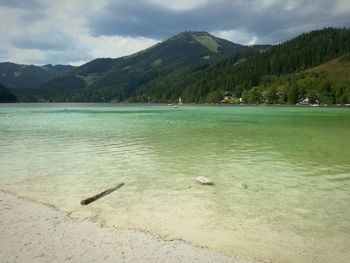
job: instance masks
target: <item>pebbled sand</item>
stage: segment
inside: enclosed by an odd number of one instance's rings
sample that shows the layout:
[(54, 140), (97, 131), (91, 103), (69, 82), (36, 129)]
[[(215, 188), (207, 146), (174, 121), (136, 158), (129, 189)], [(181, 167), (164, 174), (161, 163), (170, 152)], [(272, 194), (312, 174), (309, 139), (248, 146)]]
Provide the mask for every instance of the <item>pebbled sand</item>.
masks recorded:
[(68, 215), (43, 204), (28, 201), (0, 191), (0, 262), (7, 262), (132, 262), (235, 262), (244, 263), (253, 262), (243, 258), (230, 257), (201, 248), (195, 247), (182, 241), (165, 241), (146, 233), (130, 230), (121, 230), (102, 227), (98, 224), (86, 219), (79, 220), (70, 218)]

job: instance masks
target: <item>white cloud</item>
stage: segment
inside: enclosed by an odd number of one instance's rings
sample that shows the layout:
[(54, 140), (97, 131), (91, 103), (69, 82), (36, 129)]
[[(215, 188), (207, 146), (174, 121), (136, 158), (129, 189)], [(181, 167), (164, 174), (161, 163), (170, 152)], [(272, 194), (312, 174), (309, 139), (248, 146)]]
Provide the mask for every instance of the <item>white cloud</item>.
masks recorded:
[(88, 62), (90, 61), (88, 60), (80, 60), (78, 61), (69, 61), (67, 64), (74, 66), (80, 66), (87, 63)]
[(221, 38), (229, 40), (235, 43), (249, 45), (253, 45), (257, 43), (258, 42), (258, 38), (253, 34), (246, 31), (242, 29), (235, 29), (233, 30), (218, 31), (210, 32), (214, 35)]
[(206, 4), (209, 1), (203, 0), (175, 0), (171, 1), (157, 0), (146, 0), (151, 3), (162, 7), (167, 9), (174, 10), (191, 10), (198, 7), (198, 6)]
[(281, 1), (277, 0), (266, 0), (262, 1), (260, 0), (255, 0), (254, 2), (254, 6), (255, 5), (259, 7), (268, 8), (273, 6), (274, 5), (278, 4)]
[(115, 58), (131, 54), (140, 51), (149, 47), (157, 43), (157, 41), (152, 39), (141, 37), (137, 37), (133, 38), (131, 37), (109, 36), (94, 37), (87, 35), (83, 35), (79, 37), (79, 42), (87, 49), (90, 56), (95, 58), (100, 57), (110, 57)]
[(348, 0), (337, 0), (334, 5), (334, 10), (332, 11), (336, 14), (344, 14), (348, 15), (349, 18), (350, 16), (350, 1)]
[(46, 52), (43, 52), (39, 50), (25, 49), (20, 49), (13, 47), (10, 46), (6, 47), (6, 52), (1, 54), (0, 59), (1, 62), (12, 62), (20, 64), (48, 64), (46, 58)]
[(258, 41), (258, 39), (255, 35), (252, 39), (247, 42), (247, 45), (251, 46), (252, 45), (256, 45)]
[[(305, 0), (255, 0), (254, 3), (255, 6), (265, 9), (269, 8), (282, 7), (286, 11), (291, 11), (304, 5), (305, 5)], [(316, 3), (319, 0), (315, 0)]]
[(295, 1), (287, 1), (285, 5), (285, 10), (290, 11), (295, 9), (296, 8), (296, 4)]

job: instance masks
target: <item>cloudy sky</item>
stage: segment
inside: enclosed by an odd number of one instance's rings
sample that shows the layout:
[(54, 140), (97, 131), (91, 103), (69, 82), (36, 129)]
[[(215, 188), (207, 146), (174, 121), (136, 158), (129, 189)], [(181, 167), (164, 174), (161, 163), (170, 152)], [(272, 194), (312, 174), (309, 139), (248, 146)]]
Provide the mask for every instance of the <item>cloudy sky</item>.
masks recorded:
[(350, 27), (350, 0), (174, 0), (170, 1), (162, 0), (0, 0), (0, 62), (8, 61), (27, 64), (66, 64), (79, 65), (98, 57), (118, 57), (130, 54), (148, 47), (162, 40), (185, 30), (207, 31), (216, 36), (224, 38), (240, 44), (275, 43), (282, 42), (303, 32), (328, 26), (339, 27)]

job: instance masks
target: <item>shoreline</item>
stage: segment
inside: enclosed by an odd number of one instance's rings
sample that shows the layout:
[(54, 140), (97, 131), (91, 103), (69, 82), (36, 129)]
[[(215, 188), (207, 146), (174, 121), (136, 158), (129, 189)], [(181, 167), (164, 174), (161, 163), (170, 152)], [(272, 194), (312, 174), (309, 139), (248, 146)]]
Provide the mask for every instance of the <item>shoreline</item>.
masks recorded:
[(25, 197), (20, 197), (6, 191), (0, 190), (0, 225), (1, 245), (0, 256), (6, 262), (94, 262), (102, 261), (107, 262), (223, 262), (254, 263), (259, 261), (233, 256), (227, 256), (204, 248), (198, 247), (181, 240), (166, 241), (155, 235), (137, 230), (113, 228), (107, 227), (100, 223), (93, 221), (93, 218), (85, 218), (79, 219), (70, 217), (68, 213), (63, 212), (52, 206), (35, 201)]
[(120, 107), (123, 106), (162, 106), (167, 107), (177, 105), (180, 107), (197, 106), (211, 106), (216, 107), (214, 106), (233, 107), (286, 107), (309, 108), (307, 107), (314, 108), (350, 108), (350, 104), (297, 104), (269, 104), (263, 103), (255, 104), (241, 103), (243, 104), (237, 103), (230, 103), (226, 104), (217, 102), (218, 103), (184, 103), (180, 105), (175, 102), (171, 103), (167, 102), (154, 102), (150, 103), (144, 102), (30, 102), (20, 101), (18, 102), (4, 102), (0, 103), (0, 105), (12, 106), (21, 105), (51, 105), (64, 106), (71, 105), (69, 106), (80, 105), (92, 105), (96, 106), (96, 105), (100, 106), (111, 105)]

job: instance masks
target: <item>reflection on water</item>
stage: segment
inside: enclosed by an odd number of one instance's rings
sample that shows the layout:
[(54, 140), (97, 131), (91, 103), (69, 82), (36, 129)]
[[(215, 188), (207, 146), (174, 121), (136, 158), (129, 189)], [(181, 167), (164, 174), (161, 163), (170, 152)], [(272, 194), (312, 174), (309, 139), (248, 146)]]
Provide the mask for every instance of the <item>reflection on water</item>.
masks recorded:
[[(74, 216), (97, 216), (107, 224), (127, 228), (135, 228), (156, 233), (168, 239), (179, 238), (226, 253), (282, 262), (343, 262), (350, 257), (348, 249), (350, 245), (349, 207), (350, 195), (350, 109), (334, 108), (222, 107), (186, 106), (175, 109), (164, 106), (131, 106), (72, 104), (19, 104), (0, 106), (0, 188), (53, 205), (64, 211), (72, 211)], [(124, 187), (85, 208), (79, 205), (80, 200), (121, 182), (127, 183)], [(215, 187), (205, 187), (195, 184), (195, 176), (206, 176), (215, 182)]]

